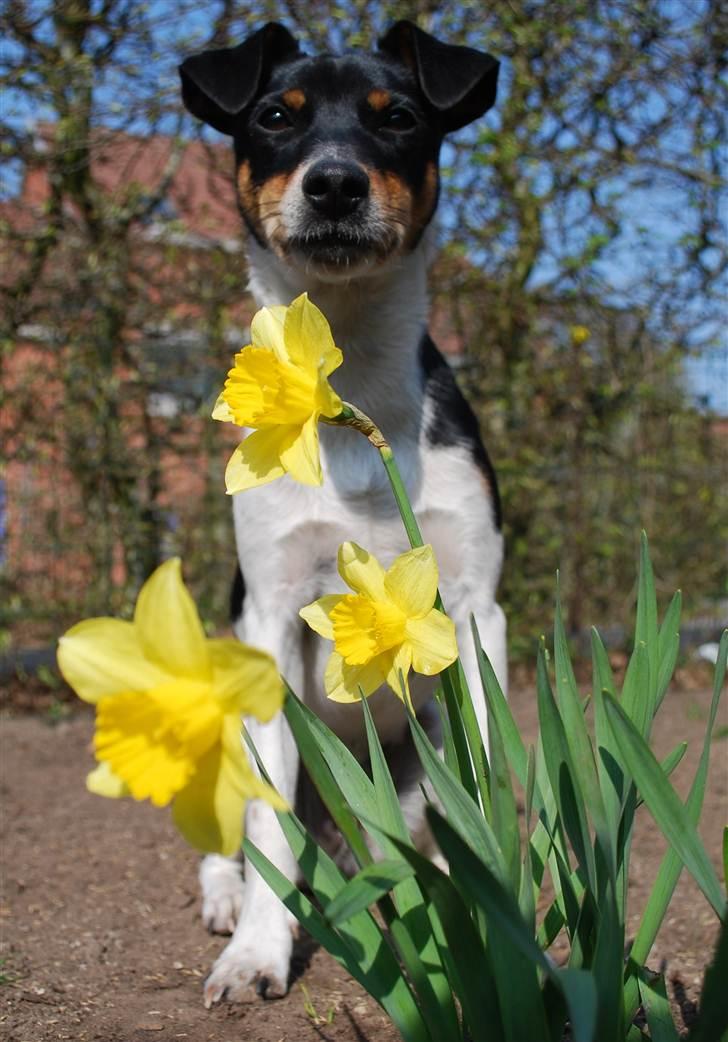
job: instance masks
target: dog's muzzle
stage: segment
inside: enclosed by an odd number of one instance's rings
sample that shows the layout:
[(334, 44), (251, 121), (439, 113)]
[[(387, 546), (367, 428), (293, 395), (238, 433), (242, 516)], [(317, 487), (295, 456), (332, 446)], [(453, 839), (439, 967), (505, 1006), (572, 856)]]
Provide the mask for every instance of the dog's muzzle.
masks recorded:
[(398, 229), (382, 215), (381, 204), (372, 188), (369, 174), (363, 166), (351, 158), (328, 154), (314, 160), (292, 190), (288, 224), (287, 256), (315, 269), (329, 277), (350, 277), (353, 273), (386, 260), (399, 247)]

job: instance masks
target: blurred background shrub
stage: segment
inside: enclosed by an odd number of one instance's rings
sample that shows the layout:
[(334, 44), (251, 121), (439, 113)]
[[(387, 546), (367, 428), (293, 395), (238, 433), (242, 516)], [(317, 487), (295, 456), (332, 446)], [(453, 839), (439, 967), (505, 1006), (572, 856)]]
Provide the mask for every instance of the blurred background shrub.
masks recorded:
[(728, 415), (728, 354), (721, 330), (726, 251), (718, 213), (725, 200), (720, 153), (727, 99), (720, 84), (727, 24), (718, 0), (500, 0), (494, 3), (277, 2), (142, 2), (138, 0), (10, 0), (3, 17), (0, 230), (2, 234), (2, 473), (0, 479), (0, 625), (5, 649), (46, 643), (81, 615), (129, 612), (140, 583), (166, 555), (181, 553), (187, 578), (210, 626), (224, 626), (235, 558), (230, 509), (222, 478), (231, 431), (208, 420), (211, 404), (251, 317), (242, 240), (231, 183), (229, 143), (200, 129), (180, 108), (175, 65), (190, 51), (236, 42), (268, 18), (284, 21), (310, 52), (371, 44), (393, 18), (407, 17), (444, 39), (487, 49), (503, 62), (497, 109), (446, 144), (438, 253), (432, 271), (432, 328), (476, 408), (501, 482), (507, 550), (502, 592), (514, 658), (531, 649), (560, 565), (567, 629), (576, 638), (598, 617), (622, 644), (640, 525), (650, 532), (658, 589), (671, 591), (690, 576), (686, 634), (706, 640), (725, 614)]

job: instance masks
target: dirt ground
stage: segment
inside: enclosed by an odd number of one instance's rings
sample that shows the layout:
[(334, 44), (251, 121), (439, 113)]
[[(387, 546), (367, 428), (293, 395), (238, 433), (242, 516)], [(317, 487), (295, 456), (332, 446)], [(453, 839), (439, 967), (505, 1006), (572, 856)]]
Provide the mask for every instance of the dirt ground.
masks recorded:
[[(83, 780), (91, 762), (92, 717), (85, 711), (70, 711), (61, 694), (16, 684), (0, 721), (2, 818), (2, 903), (0, 907), (0, 1036), (7, 1042), (44, 1042), (52, 1040), (140, 1042), (154, 1038), (212, 1042), (394, 1042), (399, 1037), (383, 1013), (327, 954), (304, 941), (297, 951), (294, 982), (286, 1000), (203, 1009), (202, 981), (226, 939), (207, 935), (199, 919), (196, 858), (173, 829), (168, 812), (130, 801), (111, 802), (86, 793)], [(691, 881), (683, 876), (650, 961), (654, 968), (666, 967), (680, 1028), (691, 1021), (704, 968), (717, 935), (711, 910)], [(656, 751), (663, 755), (684, 737), (690, 747), (675, 779), (685, 794), (698, 759), (710, 696), (705, 677), (700, 688), (671, 691), (657, 720)], [(718, 865), (722, 829), (728, 817), (728, 718), (724, 704), (713, 745), (710, 779), (701, 831), (710, 853)], [(633, 920), (644, 904), (665, 846), (643, 809), (633, 851), (631, 881)], [(526, 736), (535, 735), (536, 715), (532, 689), (512, 693), (513, 709)]]

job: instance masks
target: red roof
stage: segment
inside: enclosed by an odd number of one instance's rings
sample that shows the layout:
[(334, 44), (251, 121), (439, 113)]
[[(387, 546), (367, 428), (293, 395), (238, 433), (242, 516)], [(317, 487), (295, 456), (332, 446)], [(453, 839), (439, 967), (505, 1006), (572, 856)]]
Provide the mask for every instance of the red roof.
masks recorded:
[[(179, 219), (185, 231), (214, 240), (237, 238), (240, 233), (240, 219), (237, 212), (233, 182), (233, 158), (230, 146), (194, 141), (179, 141), (167, 136), (144, 137), (103, 129), (94, 132), (91, 142), (91, 166), (94, 180), (111, 197), (118, 196), (121, 203), (133, 188), (150, 193), (157, 189), (165, 177), (171, 175), (169, 191), (165, 195), (165, 219)], [(48, 176), (46, 167), (38, 166), (27, 170), (19, 203), (32, 209), (40, 208), (48, 198)], [(41, 138), (53, 138), (53, 124), (39, 128)]]

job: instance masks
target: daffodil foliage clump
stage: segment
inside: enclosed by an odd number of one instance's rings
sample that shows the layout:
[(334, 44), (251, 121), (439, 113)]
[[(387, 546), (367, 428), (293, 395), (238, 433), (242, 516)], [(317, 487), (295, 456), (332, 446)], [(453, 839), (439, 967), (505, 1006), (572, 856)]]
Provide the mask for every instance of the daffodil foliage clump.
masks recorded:
[[(699, 1019), (689, 1042), (717, 1042), (728, 1023), (724, 991), (728, 973), (725, 879), (721, 884), (696, 830), (705, 791), (712, 732), (725, 679), (728, 633), (721, 642), (712, 703), (700, 761), (685, 804), (669, 781), (686, 748), (682, 742), (660, 763), (649, 746), (653, 720), (667, 694), (679, 647), (680, 596), (676, 595), (659, 625), (652, 573), (643, 538), (634, 650), (621, 692), (616, 685), (603, 643), (593, 632), (594, 685), (586, 701), (577, 690), (557, 601), (552, 657), (543, 643), (539, 650), (537, 683), (540, 735), (537, 747), (526, 748), (473, 626), (481, 667), (482, 689), (470, 694), (455, 663), (447, 668), (439, 695), (445, 731), (444, 759), (439, 756), (413, 714), (408, 719), (430, 799), (426, 817), (450, 874), (421, 856), (406, 824), (366, 700), (361, 703), (369, 741), (370, 773), (306, 707), (289, 694), (284, 708), (308, 771), (360, 867), (353, 879), (347, 879), (291, 813), (278, 815), (310, 889), (299, 893), (250, 842), (243, 843), (246, 855), (306, 928), (385, 1008), (407, 1042), (648, 1042), (678, 1042), (663, 979), (645, 966), (681, 871), (687, 868), (722, 926), (714, 962), (706, 976)], [(334, 696), (348, 697), (342, 675), (360, 679), (364, 695), (370, 678), (363, 657), (401, 654), (402, 619), (394, 615), (386, 583), (393, 570), (347, 577), (347, 565), (358, 567), (357, 548), (344, 545), (342, 572), (355, 594), (322, 598), (301, 613), (338, 650), (327, 674)], [(625, 964), (630, 849), (636, 834), (636, 809), (643, 803), (669, 842)], [(486, 700), (490, 748), (486, 751), (471, 718), (474, 698)], [(558, 937), (566, 940), (569, 954), (557, 963), (547, 953)], [(589, 701), (594, 709), (593, 729), (584, 714)], [(517, 806), (525, 806), (525, 837)], [(369, 852), (375, 846), (383, 853), (376, 863)], [(642, 1006), (644, 1029), (634, 1024)]]

